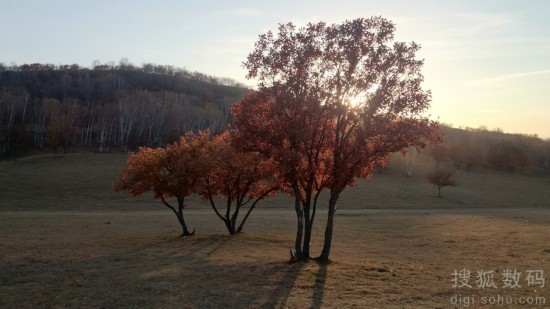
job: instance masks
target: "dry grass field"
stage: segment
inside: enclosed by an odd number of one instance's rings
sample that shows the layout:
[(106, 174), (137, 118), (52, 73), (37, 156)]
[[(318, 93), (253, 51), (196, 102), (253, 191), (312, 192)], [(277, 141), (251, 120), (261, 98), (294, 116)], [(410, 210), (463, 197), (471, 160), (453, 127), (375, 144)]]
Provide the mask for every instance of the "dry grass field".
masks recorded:
[[(443, 198), (437, 198), (436, 189), (425, 180), (425, 175), (435, 164), (422, 156), (416, 164), (413, 177), (406, 177), (402, 160), (397, 156), (391, 167), (346, 192), (341, 199), (336, 217), (331, 263), (287, 263), (295, 231), (295, 218), (289, 197), (280, 196), (266, 201), (251, 216), (242, 235), (227, 236), (223, 224), (199, 198), (191, 198), (186, 214), (189, 225), (197, 229), (197, 235), (186, 239), (176, 238), (180, 231), (175, 216), (149, 196), (134, 198), (112, 192), (111, 184), (127, 158), (121, 154), (70, 154), (55, 156), (38, 156), (0, 163), (0, 308), (243, 308), (501, 308), (550, 308), (550, 178), (497, 172), (482, 168), (456, 172), (458, 187), (443, 188)], [(326, 211), (321, 203), (312, 244), (313, 255), (320, 252)], [(478, 287), (477, 271), (492, 271), (495, 287)], [(520, 272), (518, 286), (506, 288), (502, 279), (507, 269)], [(456, 277), (452, 274), (461, 270), (471, 271), (470, 277)], [(473, 287), (453, 287), (455, 277)]]

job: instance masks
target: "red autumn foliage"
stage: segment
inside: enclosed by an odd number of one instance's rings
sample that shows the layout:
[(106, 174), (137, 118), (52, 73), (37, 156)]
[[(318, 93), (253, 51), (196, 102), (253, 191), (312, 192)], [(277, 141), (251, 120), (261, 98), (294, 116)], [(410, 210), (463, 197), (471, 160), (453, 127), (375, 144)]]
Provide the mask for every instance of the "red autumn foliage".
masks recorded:
[[(152, 190), (155, 197), (161, 199), (164, 205), (175, 213), (183, 229), (183, 236), (191, 235), (195, 232), (189, 232), (183, 216), (185, 198), (193, 194), (200, 194), (209, 201), (218, 217), (223, 220), (230, 234), (235, 234), (241, 232), (246, 221), (258, 202), (267, 196), (272, 195), (280, 186), (275, 173), (273, 164), (271, 160), (266, 160), (258, 154), (249, 152), (237, 152), (232, 145), (230, 133), (226, 132), (218, 136), (212, 137), (209, 131), (202, 131), (197, 134), (189, 133), (184, 136), (177, 142), (168, 145), (164, 148), (142, 148), (137, 152), (130, 155), (127, 167), (123, 170), (114, 186), (117, 192), (127, 191), (136, 196)], [(221, 214), (215, 202), (215, 196), (225, 199), (225, 215)], [(248, 206), (246, 214), (239, 225), (237, 221), (241, 208)], [(171, 205), (169, 199), (174, 196), (177, 202), (177, 207)]]
[[(185, 198), (193, 194), (199, 177), (205, 174), (209, 167), (202, 154), (202, 150), (209, 139), (209, 131), (204, 131), (197, 135), (190, 133), (184, 136), (177, 142), (168, 145), (164, 148), (153, 149), (144, 147), (140, 148), (138, 152), (130, 154), (127, 166), (121, 173), (113, 188), (118, 192), (129, 191), (132, 195), (137, 196), (149, 191), (153, 192), (155, 198), (160, 198), (165, 206), (174, 212), (183, 230), (182, 236), (194, 235), (194, 231), (190, 232), (184, 219), (183, 210), (185, 206)], [(169, 203), (172, 196), (177, 200), (177, 208)]]
[(311, 230), (314, 219), (319, 194), (326, 185), (328, 179), (327, 166), (329, 143), (328, 129), (332, 122), (325, 109), (313, 102), (306, 104), (308, 98), (304, 98), (301, 104), (291, 97), (286, 88), (274, 86), (259, 92), (249, 94), (241, 101), (233, 106), (232, 111), (234, 115), (235, 131), (235, 142), (241, 150), (258, 152), (276, 163), (281, 182), (286, 185), (287, 190), (295, 196), (295, 208), (298, 218), (298, 232), (295, 245), (296, 256), (300, 258), (309, 257), (309, 247)]
[(322, 22), (297, 29), (291, 22), (280, 26), (276, 35), (271, 32), (261, 35), (244, 65), (248, 70), (248, 77), (258, 79), (258, 91), (250, 95), (233, 107), (236, 142), (241, 149), (254, 150), (275, 161), (281, 176), (294, 195), (298, 224), (295, 247), (297, 259), (308, 259), (311, 231), (319, 192), (325, 188), (330, 191), (329, 209), (323, 250), (319, 259), (327, 261), (331, 246), (334, 214), (339, 196), (346, 187), (354, 185), (356, 178), (370, 177), (375, 166), (386, 164), (388, 154), (412, 146), (423, 147), (426, 143), (437, 139), (435, 132), (436, 124), (424, 117), (423, 112), (429, 107), (430, 93), (421, 89), (423, 79), (420, 70), (424, 62), (415, 58), (420, 46), (414, 43), (393, 42), (394, 24), (383, 18), (377, 17), (368, 19), (358, 19), (334, 25), (328, 25)]
[[(241, 232), (246, 221), (258, 202), (267, 196), (273, 195), (280, 186), (276, 177), (273, 162), (269, 160), (264, 160), (258, 153), (246, 152), (237, 152), (231, 144), (231, 138), (228, 131), (211, 140), (204, 149), (203, 158), (208, 158), (210, 167), (207, 173), (200, 178), (200, 184), (196, 191), (209, 201), (216, 214), (225, 224), (230, 234), (235, 234)], [(221, 212), (215, 201), (216, 196), (221, 197), (225, 202), (225, 213)], [(243, 219), (238, 223), (239, 212), (245, 206), (249, 207)]]

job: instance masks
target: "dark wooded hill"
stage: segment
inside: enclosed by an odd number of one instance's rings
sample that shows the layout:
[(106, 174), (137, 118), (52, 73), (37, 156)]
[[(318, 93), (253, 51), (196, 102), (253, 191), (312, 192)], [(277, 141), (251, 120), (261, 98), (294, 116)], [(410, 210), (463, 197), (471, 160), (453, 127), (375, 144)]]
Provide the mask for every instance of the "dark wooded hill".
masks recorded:
[[(75, 65), (28, 64), (7, 66), (0, 62), (0, 151), (4, 156), (25, 154), (36, 150), (57, 151), (68, 151), (77, 147), (101, 152), (134, 150), (141, 146), (161, 146), (177, 139), (186, 132), (207, 129), (217, 132), (226, 129), (231, 117), (229, 108), (231, 104), (241, 99), (248, 90), (245, 86), (227, 78), (219, 78), (170, 66), (147, 64), (138, 67), (122, 60), (119, 64), (105, 64), (95, 63), (91, 69)], [(522, 171), (529, 166), (550, 170), (550, 140), (544, 140), (535, 135), (507, 134), (499, 130), (488, 130), (484, 128), (458, 128), (442, 125), (443, 143), (437, 147), (429, 147), (427, 151), (438, 161), (444, 161), (467, 170), (479, 165), (485, 165), (508, 171)]]
[(92, 69), (75, 65), (28, 64), (7, 66), (0, 63), (0, 144), (5, 155), (22, 154), (37, 149), (50, 148), (56, 151), (60, 149), (67, 151), (74, 147), (86, 147), (96, 151), (129, 150), (142, 146), (161, 146), (176, 139), (185, 132), (209, 128), (213, 131), (224, 130), (230, 118), (229, 105), (241, 98), (247, 90), (245, 86), (227, 78), (219, 78), (170, 66), (145, 64), (140, 67), (121, 62), (117, 65), (96, 63)]

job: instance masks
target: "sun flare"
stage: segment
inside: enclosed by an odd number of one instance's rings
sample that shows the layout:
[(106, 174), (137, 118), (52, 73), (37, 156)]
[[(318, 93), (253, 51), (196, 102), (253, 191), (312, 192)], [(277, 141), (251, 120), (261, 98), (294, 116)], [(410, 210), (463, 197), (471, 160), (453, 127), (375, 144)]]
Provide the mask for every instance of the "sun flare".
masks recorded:
[(366, 98), (366, 94), (364, 93), (362, 93), (349, 99), (349, 105), (352, 107), (357, 107), (364, 104), (364, 102)]
[(363, 91), (356, 95), (352, 97), (348, 100), (348, 104), (352, 107), (356, 107), (361, 106), (365, 104), (368, 98), (368, 96), (375, 92), (378, 88), (378, 84), (373, 84), (367, 91)]

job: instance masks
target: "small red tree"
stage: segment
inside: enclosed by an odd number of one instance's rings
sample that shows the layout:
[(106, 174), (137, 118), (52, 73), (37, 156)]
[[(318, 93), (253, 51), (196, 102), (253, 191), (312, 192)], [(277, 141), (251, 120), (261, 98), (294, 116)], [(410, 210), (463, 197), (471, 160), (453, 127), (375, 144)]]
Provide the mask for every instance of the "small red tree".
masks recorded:
[[(127, 167), (123, 169), (118, 179), (113, 186), (116, 192), (129, 191), (134, 197), (153, 190), (155, 198), (160, 198), (164, 205), (174, 212), (183, 230), (182, 236), (194, 235), (195, 230), (190, 232), (185, 222), (183, 213), (185, 198), (194, 192), (198, 179), (207, 173), (209, 166), (202, 155), (202, 150), (210, 138), (208, 131), (197, 134), (190, 133), (183, 137), (177, 142), (168, 145), (164, 148), (140, 148), (138, 152), (134, 153), (129, 156)], [(177, 206), (170, 205), (169, 197), (176, 197)]]
[(438, 197), (442, 197), (441, 193), (441, 189), (446, 186), (453, 186), (457, 185), (453, 178), (453, 174), (452, 172), (436, 169), (435, 171), (428, 174), (427, 177), (428, 181), (438, 187)]
[[(246, 221), (260, 200), (272, 194), (280, 187), (274, 173), (274, 166), (270, 160), (264, 160), (258, 153), (244, 152), (237, 152), (231, 144), (229, 131), (213, 138), (204, 148), (203, 158), (208, 160), (211, 166), (208, 172), (201, 180), (201, 184), (198, 188), (198, 193), (202, 194), (210, 203), (217, 216), (224, 222), (229, 233), (233, 235), (241, 232)], [(222, 197), (225, 201), (225, 213), (221, 213), (215, 201), (214, 196)], [(238, 218), (241, 209), (248, 205), (248, 210), (239, 225)]]

